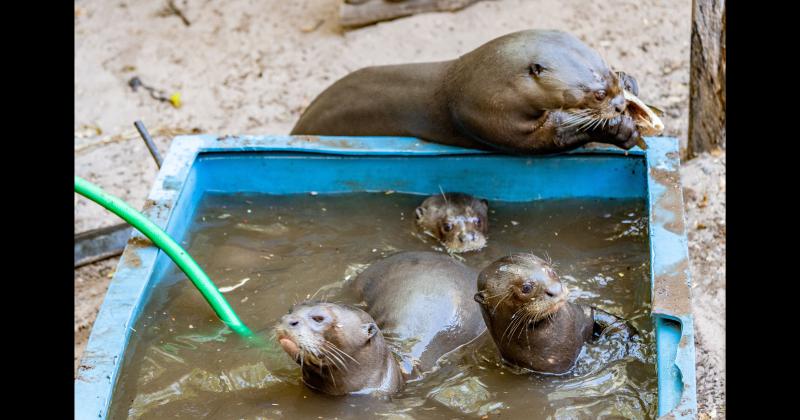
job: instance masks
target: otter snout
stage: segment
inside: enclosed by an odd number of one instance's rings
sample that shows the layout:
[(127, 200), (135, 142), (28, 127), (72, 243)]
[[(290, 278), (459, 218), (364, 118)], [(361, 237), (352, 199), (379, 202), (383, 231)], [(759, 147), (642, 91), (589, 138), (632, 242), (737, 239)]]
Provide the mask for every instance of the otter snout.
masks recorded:
[(298, 327), (300, 323), (300, 319), (296, 316), (292, 315), (285, 315), (282, 319), (282, 323), (287, 326), (291, 328), (296, 328)]
[(559, 282), (555, 282), (551, 284), (545, 289), (545, 293), (546, 293), (548, 297), (554, 298), (558, 297), (562, 294), (564, 289), (561, 283)]
[(475, 232), (462, 232), (458, 235), (458, 239), (462, 244), (466, 244), (478, 242), (482, 237), (482, 236)]
[(450, 238), (445, 237), (442, 242), (447, 247), (450, 252), (465, 252), (478, 250), (482, 248), (486, 245), (486, 238), (481, 232), (473, 230), (473, 228), (462, 223), (460, 223), (455, 230), (459, 231), (453, 235), (450, 235)]
[(620, 114), (624, 112), (626, 108), (627, 103), (623, 94), (618, 95), (610, 101), (609, 106), (613, 108), (616, 113)]

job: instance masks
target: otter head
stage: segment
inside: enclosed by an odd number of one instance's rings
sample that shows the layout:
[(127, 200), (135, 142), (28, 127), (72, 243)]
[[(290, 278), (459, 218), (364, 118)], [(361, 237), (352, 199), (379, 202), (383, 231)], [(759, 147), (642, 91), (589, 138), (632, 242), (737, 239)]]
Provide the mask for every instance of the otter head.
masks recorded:
[(488, 320), (494, 320), (499, 312), (502, 324), (513, 321), (523, 327), (530, 323), (534, 324), (556, 313), (567, 302), (568, 290), (562, 283), (550, 264), (533, 254), (513, 254), (493, 262), (480, 273), (478, 279), (478, 293), (473, 297), (481, 306), (488, 326), (492, 328)]
[(591, 338), (594, 321), (585, 308), (567, 301), (568, 290), (560, 281), (550, 264), (532, 254), (514, 254), (495, 261), (483, 270), (478, 277), (478, 292), (473, 296), (480, 305), (484, 320), (495, 344), (504, 361), (518, 367), (549, 374), (561, 374), (569, 371), (575, 363), (585, 341)]
[(449, 252), (454, 253), (473, 251), (481, 249), (486, 246), (488, 227), (488, 201), (484, 199), (478, 199), (466, 194), (458, 193), (448, 193), (428, 197), (415, 211), (416, 224), (423, 232), (436, 238)]
[(486, 115), (505, 115), (513, 121), (521, 117), (535, 118), (548, 110), (565, 110), (583, 117), (585, 121), (594, 120), (604, 121), (620, 115), (625, 111), (627, 103), (623, 93), (624, 87), (636, 81), (612, 70), (598, 53), (574, 36), (564, 32), (549, 30), (528, 30), (510, 34), (494, 39), (458, 59), (452, 72), (448, 74), (449, 97), (450, 106), (460, 124), (481, 137), (490, 138), (489, 129), (497, 130), (496, 121), (486, 121)]
[(385, 344), (381, 333), (374, 321), (367, 313), (357, 308), (333, 303), (323, 303), (305, 302), (296, 305), (282, 318), (275, 328), (276, 337), (283, 350), (301, 366), (304, 383), (310, 387), (331, 395), (376, 391), (389, 393), (398, 389), (402, 382), (397, 380), (397, 366), (390, 363), (394, 361)]

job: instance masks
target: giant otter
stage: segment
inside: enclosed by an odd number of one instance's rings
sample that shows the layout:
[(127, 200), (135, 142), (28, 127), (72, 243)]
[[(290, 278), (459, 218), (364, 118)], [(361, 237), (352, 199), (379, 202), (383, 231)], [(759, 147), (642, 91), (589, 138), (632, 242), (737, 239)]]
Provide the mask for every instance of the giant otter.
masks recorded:
[(579, 147), (591, 141), (608, 143), (629, 149), (641, 139), (635, 120), (624, 112), (627, 104), (624, 89), (638, 96), (638, 84), (631, 76), (611, 70), (598, 53), (569, 33), (550, 30), (526, 30), (499, 37), (454, 60), (449, 61), (368, 67), (352, 72), (322, 92), (301, 115), (291, 134), (373, 136), (411, 136), (442, 144), (481, 149), (497, 149), (516, 153), (537, 154), (565, 151)]
[(542, 373), (560, 374), (569, 371), (573, 366), (585, 342), (604, 332), (614, 332), (619, 334), (619, 339), (627, 341), (634, 332), (624, 321), (602, 310), (569, 302), (567, 289), (547, 262), (532, 254), (513, 254), (493, 262), (479, 273), (477, 285), (479, 292), (473, 297), (479, 303), (484, 320), (503, 359), (510, 364)]
[[(402, 252), (370, 264), (351, 284), (367, 303), (368, 313), (355, 307), (333, 303), (309, 302), (296, 305), (281, 319), (275, 330), (279, 343), (287, 354), (301, 366), (303, 382), (311, 388), (332, 395), (359, 393), (391, 394), (401, 389), (406, 380), (415, 379), (434, 369), (442, 356), (477, 338), (486, 328), (472, 299), (476, 289), (477, 272), (444, 254), (429, 252)], [(384, 333), (392, 337), (393, 345), (388, 347)], [(392, 355), (397, 352), (400, 363)]]
[(415, 223), (420, 230), (436, 239), (451, 253), (459, 253), (479, 250), (486, 247), (488, 227), (488, 201), (484, 199), (478, 199), (470, 195), (459, 193), (443, 193), (427, 197), (415, 210)]
[(404, 381), (396, 360), (385, 342), (382, 334), (370, 315), (358, 308), (333, 303), (305, 302), (295, 305), (281, 320), (275, 329), (278, 342), (287, 354), (300, 365), (303, 382), (311, 388), (330, 395), (343, 395), (353, 393), (364, 393), (389, 395), (402, 389)]

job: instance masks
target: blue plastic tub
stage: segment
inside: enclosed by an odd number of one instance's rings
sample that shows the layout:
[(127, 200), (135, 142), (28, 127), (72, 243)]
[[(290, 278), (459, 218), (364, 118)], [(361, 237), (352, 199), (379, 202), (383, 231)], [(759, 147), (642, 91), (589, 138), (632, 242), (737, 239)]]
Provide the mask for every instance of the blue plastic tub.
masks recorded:
[[(652, 281), (652, 311), (656, 334), (659, 416), (694, 419), (696, 410), (694, 329), (690, 303), (690, 277), (679, 170), (678, 140), (671, 138), (647, 138), (648, 149), (627, 152), (614, 148), (586, 148), (554, 156), (512, 156), (426, 143), (413, 138), (365, 137), (265, 136), (219, 137), (202, 135), (176, 137), (155, 182), (143, 212), (177, 239), (185, 236), (193, 211), (206, 192), (291, 194), (315, 191), (319, 194), (394, 190), (401, 193), (434, 194), (441, 188), (466, 192), (492, 200), (519, 201), (573, 198), (644, 198), (648, 201)], [(75, 381), (75, 418), (104, 420), (132, 329), (155, 284), (172, 261), (135, 231), (123, 255), (96, 320)]]

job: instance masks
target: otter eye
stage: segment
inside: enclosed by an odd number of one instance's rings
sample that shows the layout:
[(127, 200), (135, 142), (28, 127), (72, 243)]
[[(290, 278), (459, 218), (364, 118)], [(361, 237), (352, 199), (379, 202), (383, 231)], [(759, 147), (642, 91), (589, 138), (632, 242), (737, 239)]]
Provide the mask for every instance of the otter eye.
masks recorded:
[(601, 101), (605, 99), (606, 97), (606, 91), (604, 90), (598, 90), (594, 92), (594, 97), (595, 95), (596, 100)]
[(545, 69), (544, 67), (537, 63), (535, 63), (529, 66), (529, 74), (533, 76), (539, 76)]
[(315, 322), (319, 323), (323, 322), (325, 318), (324, 317), (319, 315), (316, 315), (311, 317)]
[(446, 232), (450, 232), (451, 231), (453, 227), (452, 223), (447, 222), (442, 225), (442, 229)]
[(521, 289), (524, 294), (527, 294), (531, 292), (532, 290), (532, 285), (528, 283), (525, 283), (522, 287)]
[(477, 219), (474, 224), (476, 225), (474, 226), (480, 227), (482, 223), (480, 219)]

